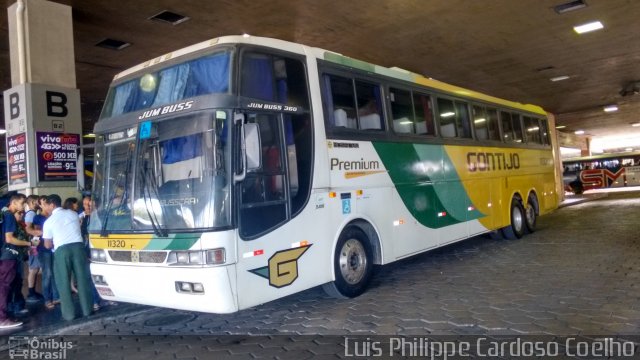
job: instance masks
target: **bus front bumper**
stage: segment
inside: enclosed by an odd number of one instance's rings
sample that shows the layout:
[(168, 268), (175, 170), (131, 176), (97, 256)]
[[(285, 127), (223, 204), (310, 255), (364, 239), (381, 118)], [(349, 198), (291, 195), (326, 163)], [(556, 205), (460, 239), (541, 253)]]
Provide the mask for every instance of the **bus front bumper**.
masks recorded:
[[(214, 267), (200, 267), (196, 268), (178, 267), (162, 267), (132, 266), (96, 263), (91, 263), (91, 274), (95, 281), (96, 275), (100, 275), (104, 283), (95, 283), (98, 291), (103, 299), (178, 309), (216, 313), (232, 313), (238, 310), (235, 294), (235, 285), (231, 283), (235, 277), (235, 270), (234, 265)], [(193, 288), (199, 289), (201, 284), (202, 292), (186, 291), (180, 287), (185, 283), (191, 284)]]

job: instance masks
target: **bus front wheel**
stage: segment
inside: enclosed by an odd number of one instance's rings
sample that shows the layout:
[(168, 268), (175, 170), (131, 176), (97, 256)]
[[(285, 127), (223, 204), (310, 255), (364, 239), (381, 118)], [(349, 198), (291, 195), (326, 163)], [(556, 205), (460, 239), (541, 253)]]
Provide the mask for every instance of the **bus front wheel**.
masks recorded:
[(503, 236), (507, 239), (520, 239), (524, 235), (525, 225), (525, 212), (524, 208), (520, 199), (513, 197), (511, 204), (510, 219), (511, 223), (507, 226), (502, 229)]
[(350, 226), (343, 231), (337, 243), (334, 256), (334, 265), (335, 281), (323, 285), (323, 288), (328, 295), (339, 298), (352, 298), (358, 296), (364, 292), (371, 278), (372, 272), (372, 250), (366, 234), (360, 229), (354, 226)]

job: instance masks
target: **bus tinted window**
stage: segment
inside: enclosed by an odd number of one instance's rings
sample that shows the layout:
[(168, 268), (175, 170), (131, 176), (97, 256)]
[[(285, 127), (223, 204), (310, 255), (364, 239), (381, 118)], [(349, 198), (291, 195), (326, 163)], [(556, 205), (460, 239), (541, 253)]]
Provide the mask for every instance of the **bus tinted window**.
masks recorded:
[(411, 96), (411, 93), (408, 91), (390, 88), (391, 113), (393, 121), (393, 129), (395, 133), (407, 133), (411, 134), (415, 133), (415, 120)]
[(488, 128), (487, 123), (487, 116), (485, 110), (485, 108), (480, 106), (474, 105), (472, 108), (472, 114), (473, 122), (475, 130), (476, 138), (479, 140), (489, 140)]
[(541, 131), (542, 143), (547, 145), (551, 144), (548, 128), (548, 123), (546, 118), (541, 118), (540, 121)]
[(503, 111), (500, 111), (500, 119), (502, 127), (503, 137), (505, 142), (513, 142), (513, 129), (511, 119), (511, 114), (507, 112)]
[(498, 113), (497, 109), (493, 108), (486, 108), (487, 121), (487, 125), (489, 134), (489, 139), (496, 141), (502, 141), (500, 135), (500, 131), (498, 117)]
[(358, 111), (357, 112), (359, 129), (366, 130), (385, 130), (382, 113), (382, 105), (380, 87), (381, 86), (356, 80), (355, 82), (355, 86), (357, 98)]
[(527, 117), (529, 116), (523, 116), (524, 126), (526, 130), (527, 142), (530, 143), (538, 143), (538, 144), (542, 143), (540, 133), (540, 128), (539, 123), (537, 118)]
[(459, 101), (455, 101), (456, 113), (456, 119), (458, 131), (458, 137), (465, 138), (471, 138), (472, 136), (470, 123), (470, 119), (468, 110), (468, 106), (466, 102)]
[(435, 134), (435, 130), (431, 100), (429, 95), (416, 93), (414, 91), (413, 96), (413, 100), (416, 117), (415, 120), (416, 134), (424, 134), (434, 136)]
[(354, 92), (352, 79), (331, 75), (324, 75), (325, 89), (330, 93), (325, 96), (330, 123), (333, 127), (357, 129), (356, 114), (356, 109)]
[(440, 134), (444, 137), (448, 138), (452, 138), (457, 136), (456, 131), (456, 115), (453, 101), (448, 99), (438, 98), (438, 112), (440, 128)]
[(513, 126), (513, 132), (514, 136), (513, 141), (520, 143), (522, 143), (524, 138), (523, 135), (521, 119), (519, 114), (512, 113), (511, 115)]

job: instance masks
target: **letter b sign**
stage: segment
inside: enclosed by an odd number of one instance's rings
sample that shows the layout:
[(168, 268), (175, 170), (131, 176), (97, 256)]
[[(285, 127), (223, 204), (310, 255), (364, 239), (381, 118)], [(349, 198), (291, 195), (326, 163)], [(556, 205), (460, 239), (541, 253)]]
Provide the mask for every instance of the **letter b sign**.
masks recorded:
[(65, 118), (68, 114), (67, 101), (67, 97), (64, 93), (52, 91), (46, 91), (47, 116), (52, 117), (60, 117)]

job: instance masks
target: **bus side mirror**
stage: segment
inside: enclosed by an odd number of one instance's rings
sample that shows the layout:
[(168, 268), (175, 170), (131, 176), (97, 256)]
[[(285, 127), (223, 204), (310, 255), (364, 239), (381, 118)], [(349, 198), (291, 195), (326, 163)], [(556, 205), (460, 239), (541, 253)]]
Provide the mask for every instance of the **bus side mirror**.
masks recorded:
[(247, 171), (254, 171), (260, 169), (262, 164), (262, 151), (260, 134), (259, 125), (255, 123), (247, 123), (244, 127), (245, 136), (246, 154), (246, 165)]

